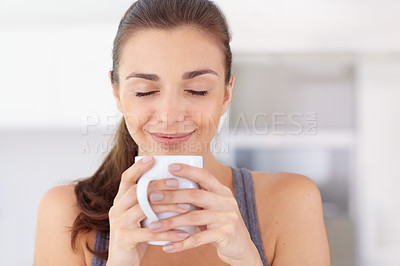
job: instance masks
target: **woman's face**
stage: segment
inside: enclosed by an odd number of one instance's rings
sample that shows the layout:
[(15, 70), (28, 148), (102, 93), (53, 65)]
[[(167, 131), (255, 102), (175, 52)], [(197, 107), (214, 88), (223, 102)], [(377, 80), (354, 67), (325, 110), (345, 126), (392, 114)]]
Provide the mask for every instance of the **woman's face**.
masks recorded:
[[(203, 154), (209, 151), (209, 144), (213, 138), (218, 128), (219, 120), (225, 111), (230, 100), (233, 83), (233, 76), (228, 86), (225, 85), (224, 55), (217, 43), (203, 35), (200, 31), (186, 27), (172, 30), (158, 30), (152, 29), (140, 31), (131, 36), (120, 51), (119, 82), (118, 87), (112, 86), (118, 109), (123, 113), (130, 134), (139, 147), (139, 155), (182, 154)], [(178, 134), (185, 137), (169, 136), (173, 138), (166, 138), (163, 134)]]

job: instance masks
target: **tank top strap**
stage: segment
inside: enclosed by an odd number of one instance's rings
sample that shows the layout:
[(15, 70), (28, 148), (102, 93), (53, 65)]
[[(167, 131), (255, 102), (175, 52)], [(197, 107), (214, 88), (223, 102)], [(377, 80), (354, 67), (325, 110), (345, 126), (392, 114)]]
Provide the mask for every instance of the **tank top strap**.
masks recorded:
[[(109, 242), (109, 234), (103, 235), (99, 232), (97, 230), (96, 234), (95, 243), (95, 251), (104, 251), (108, 250)], [(103, 260), (94, 255), (93, 258), (91, 266), (105, 266), (107, 262), (106, 260)]]
[(258, 222), (257, 213), (255, 202), (253, 180), (252, 175), (250, 170), (246, 168), (238, 168), (232, 167), (235, 196), (241, 214), (247, 228), (250, 234), (251, 238), (257, 249), (259, 253), (264, 266), (268, 266), (268, 264), (262, 243)]

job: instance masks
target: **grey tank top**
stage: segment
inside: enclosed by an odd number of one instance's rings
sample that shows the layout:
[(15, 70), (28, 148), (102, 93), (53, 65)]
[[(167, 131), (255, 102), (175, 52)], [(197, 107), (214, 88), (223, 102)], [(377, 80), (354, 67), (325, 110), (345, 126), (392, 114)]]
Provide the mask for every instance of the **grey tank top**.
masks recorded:
[[(266, 258), (262, 244), (259, 228), (255, 203), (253, 183), (252, 175), (250, 171), (246, 168), (238, 168), (232, 167), (235, 196), (236, 200), (238, 204), (241, 215), (250, 234), (251, 238), (257, 249), (259, 253), (261, 259), (264, 266), (268, 266), (269, 265)], [(108, 250), (109, 239), (109, 235), (103, 236), (98, 232), (96, 233), (95, 248), (96, 251), (103, 251)], [(106, 261), (94, 256), (92, 262), (92, 266), (106, 266)]]

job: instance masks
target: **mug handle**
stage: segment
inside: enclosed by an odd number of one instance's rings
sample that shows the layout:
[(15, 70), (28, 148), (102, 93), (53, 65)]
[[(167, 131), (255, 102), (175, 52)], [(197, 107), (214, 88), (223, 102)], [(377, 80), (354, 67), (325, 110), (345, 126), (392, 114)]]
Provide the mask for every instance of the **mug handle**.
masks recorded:
[(137, 187), (137, 198), (140, 206), (149, 221), (149, 223), (160, 220), (156, 214), (152, 209), (149, 203), (147, 193), (149, 182), (157, 178), (153, 177), (142, 177), (138, 180)]

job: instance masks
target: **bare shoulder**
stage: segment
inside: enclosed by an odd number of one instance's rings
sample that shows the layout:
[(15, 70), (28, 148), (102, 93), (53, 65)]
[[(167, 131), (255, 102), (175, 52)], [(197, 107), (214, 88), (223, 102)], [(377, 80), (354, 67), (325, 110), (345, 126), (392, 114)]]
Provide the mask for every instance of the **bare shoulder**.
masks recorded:
[(272, 190), (268, 192), (274, 192), (277, 188), (281, 192), (285, 191), (288, 192), (293, 192), (287, 190), (299, 190), (299, 186), (304, 189), (309, 189), (319, 193), (319, 190), (315, 183), (308, 177), (300, 174), (286, 172), (272, 173), (268, 173), (262, 172), (252, 171), (253, 179), (255, 183), (256, 189), (260, 187), (260, 186), (264, 189)]
[[(260, 216), (275, 217), (280, 217), (283, 223), (283, 219), (284, 215), (293, 216), (293, 212), (300, 209), (300, 207), (309, 209), (313, 207), (316, 212), (317, 210), (319, 215), (323, 216), (322, 209), (322, 204), (320, 192), (316, 184), (311, 179), (306, 176), (299, 174), (285, 172), (271, 173), (257, 172), (253, 171), (254, 188), (256, 201), (262, 206), (268, 208), (268, 211), (259, 212)], [(279, 225), (279, 219), (274, 222)]]
[[(76, 253), (71, 246), (71, 228), (79, 212), (79, 208), (77, 202), (74, 190), (75, 185), (63, 185), (54, 187), (48, 190), (42, 197), (38, 207), (35, 245), (34, 260), (34, 265), (85, 265), (85, 254), (81, 244), (78, 244)], [(78, 236), (78, 243), (82, 243), (87, 236)]]
[(329, 247), (324, 222), (321, 196), (318, 187), (311, 179), (304, 175), (286, 172), (274, 173), (252, 172), (253, 175), (256, 204), (261, 234), (265, 251), (270, 265), (330, 265), (330, 260)]

